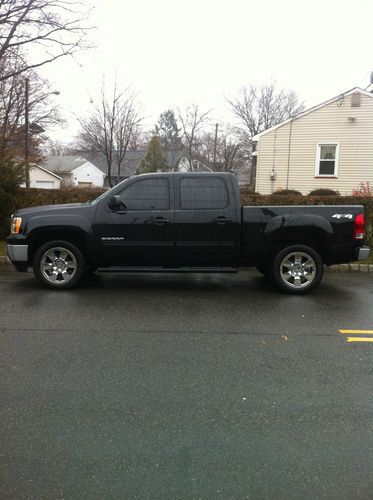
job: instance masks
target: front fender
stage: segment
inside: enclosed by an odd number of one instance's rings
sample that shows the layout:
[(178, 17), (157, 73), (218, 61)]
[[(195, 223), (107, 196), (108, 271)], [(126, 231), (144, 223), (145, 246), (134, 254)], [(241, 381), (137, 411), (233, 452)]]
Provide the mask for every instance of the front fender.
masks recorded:
[(43, 231), (49, 231), (52, 229), (63, 229), (76, 230), (86, 235), (91, 234), (92, 230), (91, 220), (83, 216), (67, 214), (55, 215), (57, 214), (46, 215), (40, 214), (29, 219), (26, 224), (24, 229), (24, 233), (30, 235), (34, 232)]

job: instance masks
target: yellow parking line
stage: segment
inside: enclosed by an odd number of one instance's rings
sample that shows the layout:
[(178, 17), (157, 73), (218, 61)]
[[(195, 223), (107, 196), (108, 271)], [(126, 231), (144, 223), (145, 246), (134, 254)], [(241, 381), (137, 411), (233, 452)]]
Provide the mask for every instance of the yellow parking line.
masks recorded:
[(367, 335), (365, 334), (373, 335), (373, 330), (340, 330), (338, 331), (342, 334), (362, 334)]
[(352, 342), (373, 342), (373, 338), (371, 337), (347, 337), (347, 342), (351, 343)]

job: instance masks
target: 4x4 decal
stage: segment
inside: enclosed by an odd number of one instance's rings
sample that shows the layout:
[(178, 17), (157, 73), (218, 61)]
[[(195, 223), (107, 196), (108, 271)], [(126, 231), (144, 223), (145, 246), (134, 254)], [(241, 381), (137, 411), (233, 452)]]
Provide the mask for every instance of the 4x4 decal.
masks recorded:
[(353, 219), (353, 215), (351, 214), (335, 214), (331, 217), (333, 218), (342, 219), (340, 218)]

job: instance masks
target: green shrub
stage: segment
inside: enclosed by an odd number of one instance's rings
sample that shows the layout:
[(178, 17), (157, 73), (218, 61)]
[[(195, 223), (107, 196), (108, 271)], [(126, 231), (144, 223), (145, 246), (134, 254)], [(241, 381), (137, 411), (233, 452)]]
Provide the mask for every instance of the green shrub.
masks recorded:
[(284, 196), (294, 195), (295, 196), (302, 196), (302, 193), (296, 190), (288, 189), (284, 189), (282, 190), (276, 191), (270, 195), (271, 197)]
[(252, 191), (254, 190), (249, 188), (244, 187), (242, 188), (240, 188), (241, 196), (260, 196), (260, 194), (256, 192)]
[(312, 191), (307, 195), (309, 196), (339, 196), (340, 194), (339, 192), (331, 189), (325, 188), (319, 188), (321, 189), (316, 189)]

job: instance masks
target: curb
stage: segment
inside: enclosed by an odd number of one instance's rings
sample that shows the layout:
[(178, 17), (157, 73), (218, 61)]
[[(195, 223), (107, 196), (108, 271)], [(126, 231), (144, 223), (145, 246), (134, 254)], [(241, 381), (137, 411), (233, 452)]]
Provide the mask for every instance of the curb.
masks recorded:
[(325, 268), (325, 271), (330, 272), (358, 272), (373, 273), (373, 264), (361, 264), (352, 263), (348, 264), (342, 264), (329, 266)]

